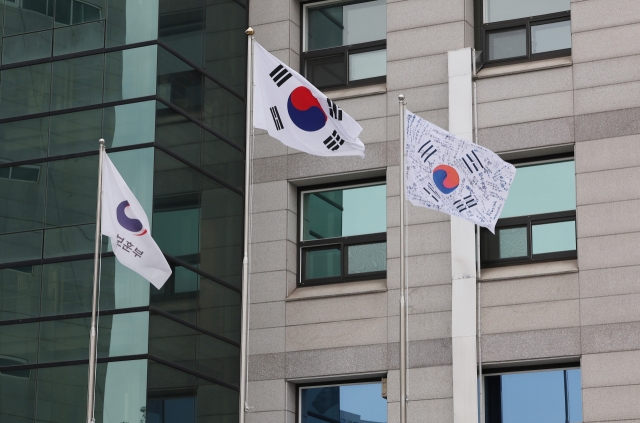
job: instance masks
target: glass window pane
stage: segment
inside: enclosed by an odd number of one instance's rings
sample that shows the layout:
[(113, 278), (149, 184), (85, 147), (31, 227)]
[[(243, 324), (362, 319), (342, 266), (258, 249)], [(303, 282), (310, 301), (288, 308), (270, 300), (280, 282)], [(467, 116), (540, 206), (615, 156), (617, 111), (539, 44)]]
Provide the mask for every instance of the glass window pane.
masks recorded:
[(28, 323), (0, 326), (0, 362), (0, 366), (5, 366), (31, 364), (37, 363), (37, 360), (39, 323)]
[(97, 403), (102, 403), (102, 407), (96, 406), (96, 420), (105, 423), (139, 422), (144, 421), (145, 415), (147, 376), (147, 360), (137, 360), (133, 361), (127, 361), (98, 364), (98, 374), (96, 391)]
[(46, 185), (47, 163), (18, 166), (1, 169), (0, 180), (0, 233), (7, 233), (38, 229), (43, 228)]
[(382, 76), (386, 76), (386, 49), (379, 50), (349, 55), (349, 80), (351, 81), (376, 77)]
[(39, 259), (42, 257), (42, 248), (43, 236), (42, 231), (37, 231), (33, 232), (25, 232), (0, 236), (0, 263), (8, 263)]
[(582, 408), (582, 396), (581, 373), (580, 369), (573, 369), (571, 370), (566, 370), (567, 391), (569, 418), (569, 423), (578, 423), (583, 421)]
[[(201, 165), (202, 143), (202, 130), (200, 126), (178, 113), (158, 102), (156, 113), (156, 142), (160, 145), (179, 155), (190, 162), (197, 165)], [(213, 154), (217, 154), (216, 150)]]
[(98, 141), (101, 137), (102, 109), (97, 109), (73, 113), (51, 116), (51, 130), (49, 151), (49, 155), (52, 156), (97, 150), (99, 145)]
[(207, 78), (204, 78), (204, 97), (202, 121), (210, 127), (238, 145), (244, 145), (245, 139), (245, 110), (244, 102), (216, 83)]
[(331, 248), (317, 250), (303, 250), (303, 257), (305, 268), (305, 279), (313, 279), (335, 277), (341, 276), (341, 251), (339, 247)]
[(320, 49), (361, 43), (386, 39), (386, 0), (375, 0), (343, 5), (333, 5), (308, 9), (307, 52)]
[(143, 2), (136, 0), (109, 0), (108, 4), (107, 19), (107, 47), (111, 47), (158, 39), (158, 0), (146, 0)]
[(343, 54), (313, 59), (307, 59), (305, 62), (307, 79), (314, 85), (319, 88), (340, 85), (345, 85), (347, 81), (347, 75), (345, 63), (345, 56)]
[(534, 1), (526, 0), (485, 0), (486, 7), (485, 14), (485, 23), (495, 22), (559, 12), (570, 10), (570, 0), (538, 0)]
[(307, 22), (308, 29), (307, 32), (307, 51), (310, 51), (339, 46), (343, 46), (343, 32), (344, 28), (343, 11), (343, 6), (329, 6), (308, 9)]
[(103, 134), (107, 148), (124, 146), (152, 142), (154, 141), (155, 127), (155, 101), (128, 104), (105, 108), (104, 113)]
[(380, 383), (363, 383), (350, 385), (307, 388), (301, 389), (300, 396), (300, 409), (302, 420), (308, 423), (323, 423), (329, 421), (342, 422), (340, 421), (387, 423), (387, 400), (382, 397), (382, 388)]
[(43, 58), (51, 56), (52, 31), (43, 31), (21, 35), (6, 38), (3, 40), (2, 59), (2, 65), (19, 62)]
[(21, 5), (17, 2), (12, 3), (7, 1), (5, 9), (4, 36), (37, 31), (52, 28), (53, 24), (53, 2), (45, 0), (22, 0)]
[(532, 226), (532, 234), (533, 254), (538, 254), (562, 251), (567, 251), (576, 250), (576, 226), (575, 221), (535, 225)]
[(541, 25), (535, 25), (531, 27), (532, 54), (571, 48), (571, 22), (569, 21), (558, 22)]
[(205, 27), (204, 18), (205, 12), (204, 5), (202, 0), (188, 0), (177, 3), (173, 0), (160, 0), (159, 21), (159, 39), (175, 50), (180, 54), (197, 65), (201, 67), (203, 59), (203, 35)]
[(488, 50), (489, 60), (495, 60), (518, 57), (522, 56), (526, 56), (527, 52), (526, 28), (519, 28), (521, 29), (504, 30), (488, 33)]
[[(82, 422), (86, 420), (87, 384), (88, 365), (79, 365), (71, 366), (44, 368), (38, 370), (36, 422), (59, 423)], [(99, 387), (96, 387), (96, 393), (100, 392)], [(96, 409), (100, 410), (97, 400)], [(99, 370), (103, 365), (98, 365)]]
[(47, 194), (46, 223), (48, 227), (77, 225), (94, 223), (95, 219), (97, 187), (98, 156), (83, 157), (49, 162)]
[(158, 51), (158, 95), (187, 112), (197, 119), (201, 118), (202, 107), (203, 103), (203, 78), (202, 74), (175, 56), (159, 46)]
[(93, 290), (93, 260), (81, 260), (72, 262), (48, 264), (43, 266), (42, 291), (42, 316), (76, 313), (91, 311), (92, 296)]
[(202, 159), (201, 166), (209, 172), (221, 178), (239, 189), (243, 189), (244, 179), (244, 154), (240, 151), (207, 131), (203, 131), (204, 140), (202, 151)]
[(386, 232), (386, 185), (369, 186), (323, 191), (303, 194), (303, 240), (308, 240)]
[(504, 258), (523, 257), (528, 255), (527, 248), (527, 227), (522, 227), (520, 228), (498, 229), (500, 254), (498, 258), (502, 259)]
[(5, 70), (1, 72), (2, 83), (0, 85), (0, 118), (6, 118), (16, 116), (45, 112), (49, 111), (50, 90), (51, 80), (51, 64), (48, 63)]
[(147, 46), (141, 48), (125, 50), (106, 54), (106, 62), (105, 85), (104, 102), (108, 102), (146, 96), (155, 94), (156, 82), (157, 54), (157, 46)]
[(375, 0), (362, 3), (353, 4), (344, 6), (344, 22), (343, 39), (344, 45), (350, 45), (372, 41), (382, 40), (386, 39), (386, 0)]
[(200, 218), (200, 207), (196, 208), (188, 208), (180, 210), (157, 212), (153, 214), (154, 229), (153, 234), (154, 239), (163, 251), (167, 254), (174, 256), (187, 258), (190, 256), (198, 254), (199, 250)]
[(52, 110), (58, 110), (68, 108), (85, 106), (100, 103), (102, 99), (103, 81), (104, 55), (100, 54), (98, 55), (83, 57), (56, 62), (53, 63), (53, 77), (51, 106)]
[(386, 241), (382, 243), (368, 244), (363, 245), (349, 246), (348, 249), (348, 273), (351, 274), (386, 271), (387, 254), (386, 245), (387, 247)]
[(0, 320), (6, 320), (21, 319), (40, 316), (40, 293), (42, 266), (25, 266), (23, 267), (4, 269), (0, 270)]
[(92, 50), (99, 49), (104, 47), (104, 21), (59, 28), (55, 30), (53, 52), (54, 56)]
[(575, 161), (569, 161), (537, 165), (518, 167), (515, 179), (509, 191), (509, 195), (502, 212), (501, 218), (572, 210), (576, 209)]
[(7, 422), (23, 423), (32, 422), (34, 418), (35, 408), (36, 384), (37, 370), (29, 370), (7, 371), (0, 372), (0, 398), (3, 398), (0, 402), (0, 421)]
[(72, 2), (72, 24), (77, 24), (94, 21), (102, 19), (104, 7), (104, 0), (92, 0), (91, 4), (84, 1), (74, 0)]
[(150, 285), (147, 280), (132, 270), (123, 265), (113, 257), (102, 258), (101, 268), (102, 272), (101, 281), (100, 310), (145, 306), (149, 304), (149, 289)]
[(47, 150), (49, 126), (49, 117), (39, 118), (5, 123), (0, 125), (0, 139), (4, 140), (0, 144), (0, 157), (2, 157), (2, 162), (24, 160), (41, 158), (47, 156)]
[(565, 422), (564, 370), (509, 374), (500, 376), (502, 387), (502, 423), (530, 423), (553, 422)]

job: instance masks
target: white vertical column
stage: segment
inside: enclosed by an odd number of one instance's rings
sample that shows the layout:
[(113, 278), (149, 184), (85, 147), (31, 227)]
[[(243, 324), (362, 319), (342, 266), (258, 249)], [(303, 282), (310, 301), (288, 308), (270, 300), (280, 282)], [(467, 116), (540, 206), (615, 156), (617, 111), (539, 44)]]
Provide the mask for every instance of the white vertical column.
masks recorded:
[[(453, 401), (454, 423), (478, 423), (476, 335), (476, 278), (475, 225), (459, 218), (451, 217), (452, 298), (452, 345), (453, 367)], [(449, 110), (449, 131), (471, 142), (473, 138), (472, 81), (472, 49), (466, 48), (448, 52)]]

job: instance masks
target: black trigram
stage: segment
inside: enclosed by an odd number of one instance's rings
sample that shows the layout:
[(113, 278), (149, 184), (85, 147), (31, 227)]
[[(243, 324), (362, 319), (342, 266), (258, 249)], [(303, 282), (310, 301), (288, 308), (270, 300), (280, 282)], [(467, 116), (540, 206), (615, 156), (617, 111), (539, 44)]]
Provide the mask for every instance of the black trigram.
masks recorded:
[(440, 202), (438, 193), (433, 188), (430, 184), (428, 184), (429, 188), (423, 187), (423, 190), (429, 195), (438, 203)]
[(342, 115), (343, 113), (341, 108), (340, 108), (333, 102), (328, 98), (327, 97), (327, 102), (329, 107), (330, 115), (333, 118), (340, 121), (342, 120)]
[(284, 128), (283, 124), (276, 106), (275, 106), (270, 108), (270, 109), (275, 126), (278, 131)]
[(332, 134), (323, 142), (327, 148), (331, 150), (331, 151), (335, 151), (339, 149), (341, 145), (345, 144), (344, 143), (344, 139), (341, 139), (340, 135), (338, 135), (337, 131), (334, 130)]
[(421, 155), (421, 157), (425, 163), (426, 163), (429, 158), (434, 154), (438, 151), (437, 150), (431, 142), (431, 139), (424, 144), (422, 145), (418, 151), (419, 154), (423, 149), (424, 147), (424, 150)]
[(463, 161), (471, 173), (473, 173), (480, 170), (478, 166), (480, 166), (480, 168), (484, 169), (484, 168), (474, 151), (470, 153), (474, 156), (472, 157), (468, 154), (466, 154), (466, 160), (464, 156), (462, 159)]
[(457, 200), (454, 202), (454, 206), (456, 207), (459, 212), (475, 207), (477, 204), (477, 200), (471, 195), (470, 195), (461, 200)]
[(279, 87), (283, 85), (288, 79), (292, 77), (292, 74), (280, 63), (270, 74), (270, 76), (277, 85)]

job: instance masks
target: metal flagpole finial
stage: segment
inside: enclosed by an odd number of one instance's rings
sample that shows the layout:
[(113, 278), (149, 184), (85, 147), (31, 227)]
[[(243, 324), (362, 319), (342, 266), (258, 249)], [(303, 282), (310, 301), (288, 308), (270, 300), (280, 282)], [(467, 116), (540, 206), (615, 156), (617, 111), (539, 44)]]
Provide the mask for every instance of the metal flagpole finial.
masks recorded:
[(405, 96), (401, 94), (398, 96), (398, 100), (403, 103), (405, 99)]
[(253, 36), (255, 32), (253, 28), (249, 27), (245, 32), (245, 34), (249, 36)]
[(106, 145), (105, 144), (105, 140), (101, 138), (100, 140), (99, 138), (99, 144), (102, 146)]

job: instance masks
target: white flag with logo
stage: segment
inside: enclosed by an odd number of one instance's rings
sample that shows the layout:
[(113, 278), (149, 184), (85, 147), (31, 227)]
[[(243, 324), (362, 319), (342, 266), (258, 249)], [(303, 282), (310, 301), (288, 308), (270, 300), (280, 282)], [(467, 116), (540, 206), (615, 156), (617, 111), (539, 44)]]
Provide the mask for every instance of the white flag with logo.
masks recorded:
[(492, 151), (458, 137), (438, 127), (406, 110), (405, 117), (405, 143), (406, 161), (405, 165), (406, 197), (413, 205), (430, 208), (461, 218), (493, 231), (507, 198), (510, 187), (515, 177), (516, 171), (514, 166), (504, 161)]
[(103, 186), (101, 224), (102, 234), (110, 237), (113, 251), (120, 263), (136, 272), (153, 284), (156, 288), (160, 289), (172, 273), (170, 267), (161, 251), (149, 233), (149, 222), (143, 209), (109, 158), (107, 154), (104, 154), (102, 177)]
[(253, 117), (255, 127), (267, 130), (270, 135), (290, 147), (317, 156), (364, 156), (364, 145), (358, 137), (363, 128), (331, 100), (295, 71), (277, 59), (256, 42), (255, 44), (254, 67), (254, 94)]

